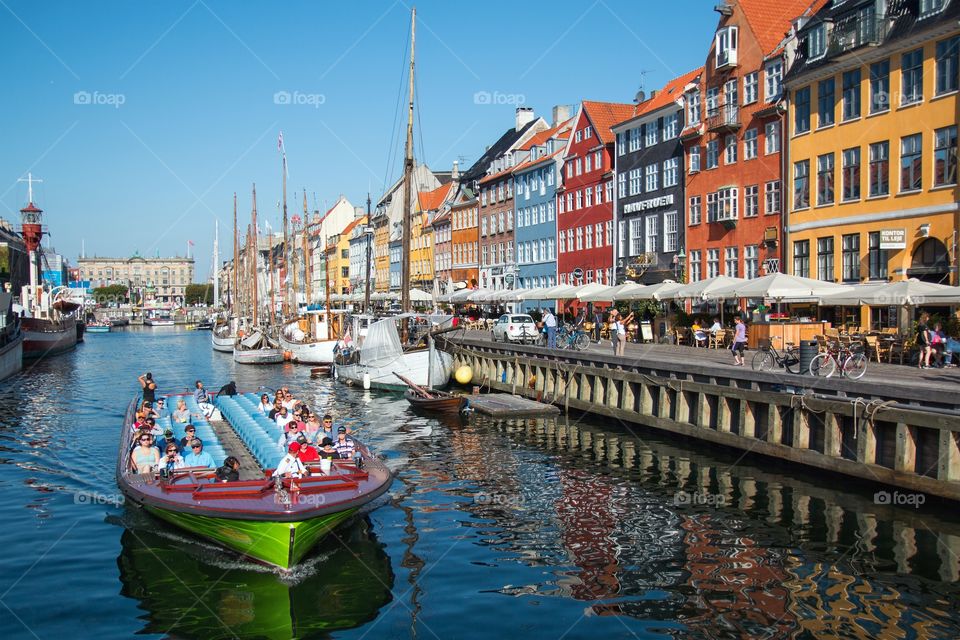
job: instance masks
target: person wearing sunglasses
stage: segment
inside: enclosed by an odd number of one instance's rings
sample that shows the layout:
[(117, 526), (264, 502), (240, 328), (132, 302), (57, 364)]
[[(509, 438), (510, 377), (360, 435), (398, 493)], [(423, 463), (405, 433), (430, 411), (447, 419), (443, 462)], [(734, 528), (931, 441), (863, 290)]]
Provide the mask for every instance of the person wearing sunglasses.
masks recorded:
[(138, 443), (131, 453), (131, 467), (139, 474), (144, 474), (151, 473), (153, 469), (159, 466), (160, 458), (159, 451), (153, 445), (153, 438), (149, 433), (141, 432), (138, 438)]
[(168, 444), (166, 447), (163, 459), (161, 461), (161, 465), (166, 469), (168, 474), (172, 471), (186, 466), (184, 459), (180, 454), (176, 444)]
[(185, 427), (185, 437), (181, 438), (179, 444), (181, 451), (186, 451), (189, 449), (189, 445), (195, 438), (196, 429), (193, 425), (188, 423)]
[(185, 467), (206, 467), (212, 469), (216, 467), (215, 463), (211, 455), (203, 450), (203, 445), (201, 440), (195, 438), (190, 443), (190, 452), (184, 458)]

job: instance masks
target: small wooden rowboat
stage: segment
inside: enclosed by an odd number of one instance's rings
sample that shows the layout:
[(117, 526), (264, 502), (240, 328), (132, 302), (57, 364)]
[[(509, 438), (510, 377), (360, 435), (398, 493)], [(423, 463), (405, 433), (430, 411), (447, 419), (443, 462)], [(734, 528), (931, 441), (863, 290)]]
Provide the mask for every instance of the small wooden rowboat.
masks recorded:
[(423, 388), (401, 375), (394, 372), (395, 376), (409, 386), (404, 398), (415, 408), (433, 412), (458, 414), (465, 406), (467, 401), (464, 396), (437, 390)]

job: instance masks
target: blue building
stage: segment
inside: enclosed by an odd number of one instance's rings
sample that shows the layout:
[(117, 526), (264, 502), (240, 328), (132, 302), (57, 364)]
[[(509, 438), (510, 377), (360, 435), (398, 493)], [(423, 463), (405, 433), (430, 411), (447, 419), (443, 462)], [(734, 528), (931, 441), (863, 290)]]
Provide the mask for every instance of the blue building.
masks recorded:
[(399, 237), (390, 240), (389, 245), (389, 256), (390, 260), (389, 273), (389, 290), (393, 292), (400, 292), (402, 281), (402, 241)]
[[(568, 119), (558, 124), (555, 117), (553, 127), (535, 135), (521, 150), (529, 156), (513, 170), (515, 184), (514, 211), (518, 288), (531, 288), (553, 286), (557, 284), (556, 239), (557, 234), (556, 211), (556, 191), (560, 175), (563, 155), (570, 133), (572, 121)], [(529, 310), (537, 307), (539, 302), (530, 300), (522, 303), (522, 310)]]

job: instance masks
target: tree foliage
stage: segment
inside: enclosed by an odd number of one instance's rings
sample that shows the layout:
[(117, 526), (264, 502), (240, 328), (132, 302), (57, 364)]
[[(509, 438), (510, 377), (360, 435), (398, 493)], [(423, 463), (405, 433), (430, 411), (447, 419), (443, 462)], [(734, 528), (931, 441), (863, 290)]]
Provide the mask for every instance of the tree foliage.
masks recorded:
[(98, 304), (121, 303), (127, 301), (128, 286), (117, 284), (106, 286), (92, 289), (91, 293)]
[(185, 305), (204, 304), (211, 304), (213, 301), (213, 289), (212, 284), (191, 284), (186, 286)]

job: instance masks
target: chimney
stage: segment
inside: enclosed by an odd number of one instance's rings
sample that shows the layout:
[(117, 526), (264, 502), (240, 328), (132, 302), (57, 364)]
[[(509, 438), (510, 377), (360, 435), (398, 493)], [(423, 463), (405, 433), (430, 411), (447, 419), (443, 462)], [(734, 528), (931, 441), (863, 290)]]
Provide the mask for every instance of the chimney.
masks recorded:
[(649, 98), (652, 99), (656, 97), (658, 95), (659, 91), (660, 90), (655, 89), (653, 90), (651, 90)]
[(556, 127), (563, 122), (570, 119), (570, 105), (555, 105), (552, 110), (552, 127)]
[(515, 130), (520, 131), (525, 126), (534, 120), (535, 117), (533, 109), (529, 107), (516, 107), (516, 117)]
[(458, 161), (454, 159), (451, 174), (451, 179), (454, 183), (458, 183), (460, 178), (460, 174)]

